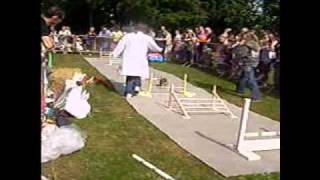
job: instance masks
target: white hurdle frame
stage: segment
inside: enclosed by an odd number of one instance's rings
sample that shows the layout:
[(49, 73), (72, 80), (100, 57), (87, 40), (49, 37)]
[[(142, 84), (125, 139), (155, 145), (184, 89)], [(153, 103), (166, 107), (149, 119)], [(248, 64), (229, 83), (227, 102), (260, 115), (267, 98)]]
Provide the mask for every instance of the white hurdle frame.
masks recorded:
[(112, 58), (110, 54), (107, 56), (109, 64), (108, 62), (109, 65), (117, 64), (121, 64), (121, 58)]
[(175, 88), (173, 84), (170, 87), (170, 91), (168, 105), (168, 109), (172, 110), (173, 108), (173, 101), (175, 101), (178, 105), (179, 109), (181, 110), (183, 114), (183, 118), (187, 119), (191, 119), (190, 114), (193, 113), (223, 113), (231, 116), (231, 118), (237, 118), (228, 107), (225, 103), (223, 99), (217, 94), (215, 84), (213, 87), (212, 94), (212, 98), (179, 98), (177, 94), (175, 92)]
[(110, 66), (114, 64), (121, 64), (121, 58), (114, 58), (114, 57), (112, 58), (111, 54), (112, 52), (110, 51), (105, 54), (107, 55), (103, 55), (103, 54), (100, 50), (99, 53), (100, 58), (102, 58), (106, 57), (108, 61), (108, 65), (110, 65)]
[[(262, 157), (257, 154), (253, 152), (256, 151), (260, 151), (275, 150), (280, 149), (280, 131), (276, 132), (277, 131), (271, 132), (255, 132), (247, 133), (246, 130), (247, 128), (249, 111), (251, 100), (245, 97), (245, 101), (241, 116), (240, 127), (238, 133), (237, 141), (236, 150), (249, 161), (254, 161), (262, 159), (260, 158)], [(266, 137), (263, 139), (253, 139), (251, 140), (245, 139), (249, 137)], [(267, 137), (271, 137), (273, 138), (265, 138)], [(276, 137), (272, 137), (273, 136), (278, 136)]]

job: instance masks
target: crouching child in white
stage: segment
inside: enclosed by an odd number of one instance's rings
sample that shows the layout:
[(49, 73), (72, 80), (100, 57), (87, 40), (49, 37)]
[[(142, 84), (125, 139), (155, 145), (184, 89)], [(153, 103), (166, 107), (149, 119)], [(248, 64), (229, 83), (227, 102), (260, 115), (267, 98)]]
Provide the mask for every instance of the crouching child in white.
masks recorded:
[(137, 24), (135, 27), (135, 31), (127, 34), (122, 38), (112, 53), (112, 57), (119, 57), (122, 53), (122, 65), (120, 71), (122, 75), (126, 76), (126, 80), (125, 95), (127, 97), (131, 97), (137, 94), (140, 89), (141, 85), (141, 78), (145, 78), (145, 79), (149, 78), (149, 69), (147, 57), (148, 50), (155, 52), (161, 52), (162, 50), (151, 37), (146, 34), (147, 30), (147, 26), (142, 24)]

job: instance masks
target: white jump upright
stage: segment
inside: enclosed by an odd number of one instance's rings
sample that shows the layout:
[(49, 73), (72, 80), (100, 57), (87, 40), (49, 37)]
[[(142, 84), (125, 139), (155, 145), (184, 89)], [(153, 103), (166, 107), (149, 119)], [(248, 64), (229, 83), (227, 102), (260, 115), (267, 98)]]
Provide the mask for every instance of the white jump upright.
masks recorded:
[(223, 113), (231, 116), (231, 118), (237, 118), (228, 107), (225, 103), (223, 99), (220, 98), (216, 91), (216, 87), (214, 84), (212, 94), (212, 98), (180, 98), (175, 92), (175, 88), (173, 84), (172, 84), (170, 88), (170, 92), (169, 96), (168, 107), (169, 109), (173, 109), (173, 102), (177, 102), (176, 103), (178, 107), (182, 112), (185, 119), (191, 119), (190, 114), (195, 114), (195, 113), (199, 114), (208, 113)]
[(121, 64), (121, 58), (116, 57), (118, 58), (112, 57), (111, 52), (109, 52), (104, 56), (107, 57), (108, 61), (108, 65), (110, 65), (110, 66), (114, 64)]
[[(247, 133), (246, 131), (248, 122), (248, 118), (250, 105), (251, 100), (246, 98), (242, 112), (239, 131), (238, 132), (237, 142), (236, 146), (236, 150), (249, 161), (261, 160), (260, 159), (262, 158), (257, 154), (253, 152), (256, 151), (260, 151), (275, 150), (280, 149), (280, 130), (279, 132), (273, 131), (275, 132), (255, 132)], [(255, 137), (260, 137), (260, 139), (250, 139), (250, 140), (247, 138), (252, 138)], [(261, 137), (265, 137), (262, 140)]]
[(149, 81), (148, 85), (148, 89), (145, 91), (141, 91), (139, 92), (139, 96), (148, 97), (150, 97), (151, 99), (152, 95), (153, 83), (154, 78), (153, 73), (150, 73), (150, 77), (148, 81)]
[(188, 97), (192, 97), (196, 95), (195, 93), (188, 91), (187, 86), (188, 82), (187, 84), (188, 76), (188, 74), (184, 74), (184, 78), (183, 85), (182, 87), (175, 87), (175, 89), (183, 89), (181, 90), (183, 91), (179, 92), (183, 94), (183, 96)]

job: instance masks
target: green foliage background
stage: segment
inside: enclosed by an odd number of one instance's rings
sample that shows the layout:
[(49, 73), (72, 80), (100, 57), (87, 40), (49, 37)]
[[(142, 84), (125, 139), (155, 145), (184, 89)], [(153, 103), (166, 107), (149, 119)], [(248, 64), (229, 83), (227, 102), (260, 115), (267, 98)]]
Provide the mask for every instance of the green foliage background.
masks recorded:
[(70, 26), (74, 32), (85, 32), (91, 24), (98, 28), (103, 25), (111, 26), (112, 19), (121, 26), (127, 25), (131, 22), (141, 21), (155, 28), (164, 25), (170, 30), (192, 27), (196, 25), (204, 25), (212, 27), (220, 33), (225, 27), (230, 27), (237, 30), (244, 26), (252, 28), (263, 28), (278, 32), (280, 25), (280, 0), (42, 0), (42, 8), (44, 9), (52, 5), (57, 5), (64, 9), (66, 16), (64, 23)]

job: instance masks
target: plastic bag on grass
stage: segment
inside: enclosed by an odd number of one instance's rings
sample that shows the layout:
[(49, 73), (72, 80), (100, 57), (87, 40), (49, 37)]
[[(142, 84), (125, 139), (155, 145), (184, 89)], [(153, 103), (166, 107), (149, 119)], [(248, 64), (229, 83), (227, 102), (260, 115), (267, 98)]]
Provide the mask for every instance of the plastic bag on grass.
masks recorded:
[(44, 163), (57, 158), (61, 155), (67, 155), (79, 150), (83, 148), (85, 144), (86, 135), (82, 132), (80, 130), (77, 126), (73, 125), (64, 126), (60, 128), (54, 125), (48, 124), (42, 129), (41, 152), (41, 162)]

